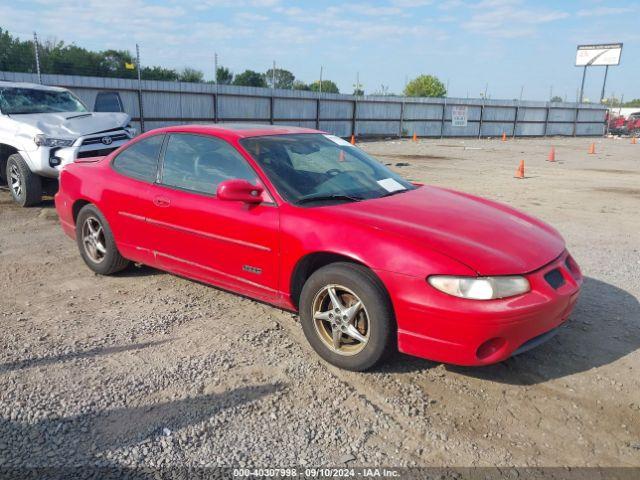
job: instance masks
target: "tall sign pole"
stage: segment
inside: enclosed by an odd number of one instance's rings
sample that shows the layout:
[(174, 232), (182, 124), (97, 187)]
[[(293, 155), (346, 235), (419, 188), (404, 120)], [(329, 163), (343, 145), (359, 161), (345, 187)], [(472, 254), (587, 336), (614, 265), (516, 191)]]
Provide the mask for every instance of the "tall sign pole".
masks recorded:
[(143, 104), (142, 93), (141, 78), (141, 74), (140, 53), (139, 46), (136, 42), (136, 53), (138, 85), (138, 98), (140, 115), (140, 119), (141, 133), (144, 133), (145, 129), (144, 124), (144, 117)]
[(602, 103), (605, 97), (605, 91), (607, 78), (609, 65), (607, 65), (605, 69), (605, 72), (603, 84), (600, 99), (600, 103)]
[(37, 74), (39, 83), (42, 84), (41, 72), (39, 54), (38, 41), (37, 34), (34, 30), (34, 41), (35, 57)]
[(578, 103), (582, 103), (583, 101), (584, 96), (583, 96), (585, 80), (586, 76), (587, 66), (585, 65), (583, 69), (582, 81), (578, 98)]

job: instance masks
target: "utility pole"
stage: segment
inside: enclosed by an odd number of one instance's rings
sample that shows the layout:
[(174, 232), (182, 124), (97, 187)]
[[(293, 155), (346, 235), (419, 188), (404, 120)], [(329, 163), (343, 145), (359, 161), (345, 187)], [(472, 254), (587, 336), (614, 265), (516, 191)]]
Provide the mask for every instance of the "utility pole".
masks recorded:
[(275, 89), (276, 85), (276, 79), (275, 81), (276, 75), (276, 63), (274, 59), (273, 63), (272, 74), (272, 89)]
[(219, 87), (218, 64), (218, 57), (217, 52), (214, 52), (214, 60), (215, 76), (214, 74), (215, 81), (215, 85), (214, 108), (214, 123), (218, 123), (218, 116), (219, 94)]
[(41, 72), (38, 47), (38, 41), (37, 34), (34, 30), (33, 36), (34, 34), (34, 43), (35, 57), (37, 74), (39, 83), (42, 84)]
[(144, 117), (143, 104), (142, 93), (141, 78), (141, 74), (140, 53), (139, 46), (136, 42), (137, 75), (138, 79), (138, 99), (140, 115), (140, 119), (141, 133), (144, 133), (145, 130), (144, 125)]
[(214, 53), (214, 77), (216, 85), (218, 85), (218, 57), (217, 53)]

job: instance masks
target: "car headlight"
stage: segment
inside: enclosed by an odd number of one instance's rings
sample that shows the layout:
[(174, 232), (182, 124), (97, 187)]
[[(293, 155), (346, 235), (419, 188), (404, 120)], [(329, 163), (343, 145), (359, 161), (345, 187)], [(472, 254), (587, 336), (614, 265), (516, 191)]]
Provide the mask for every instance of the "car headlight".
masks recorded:
[(34, 137), (34, 142), (37, 146), (56, 147), (67, 147), (72, 146), (76, 139), (60, 139), (48, 137), (45, 135), (39, 134)]
[(126, 131), (130, 138), (132, 138), (136, 136), (137, 132), (136, 128), (131, 126), (132, 125), (128, 125), (123, 129)]
[(428, 283), (438, 290), (447, 294), (462, 298), (478, 300), (489, 300), (503, 298), (517, 295), (525, 293), (530, 290), (530, 286), (529, 282), (525, 277), (519, 276), (472, 277), (438, 275), (428, 276)]

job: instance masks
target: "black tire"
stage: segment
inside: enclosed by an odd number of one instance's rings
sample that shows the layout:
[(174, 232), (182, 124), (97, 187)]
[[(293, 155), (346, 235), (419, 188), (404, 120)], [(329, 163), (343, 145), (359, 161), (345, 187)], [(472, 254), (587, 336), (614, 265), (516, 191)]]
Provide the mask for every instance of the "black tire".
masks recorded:
[[(369, 269), (361, 265), (344, 262), (339, 262), (322, 267), (312, 274), (303, 287), (300, 299), (300, 319), (306, 338), (317, 353), (328, 362), (340, 368), (353, 371), (364, 371), (371, 368), (396, 349), (396, 324), (392, 306), (387, 292), (378, 277)], [(325, 344), (315, 325), (314, 314), (314, 302), (319, 294), (329, 285), (341, 285), (352, 291), (364, 305), (368, 319), (369, 338), (361, 351), (351, 355), (341, 355)]]
[[(12, 197), (17, 204), (23, 207), (29, 207), (40, 204), (42, 200), (42, 187), (41, 178), (32, 172), (20, 154), (13, 154), (8, 157), (5, 172), (7, 181)], [(14, 178), (19, 181), (17, 188), (12, 187)]]
[[(108, 223), (102, 213), (93, 204), (88, 204), (81, 209), (77, 217), (76, 224), (76, 239), (81, 256), (89, 268), (96, 273), (103, 275), (109, 275), (123, 270), (129, 265), (130, 261), (122, 257), (116, 246), (113, 235)], [(85, 246), (85, 240), (83, 232), (87, 222), (94, 226), (96, 221), (101, 228), (100, 243), (105, 251), (101, 254), (101, 259), (92, 258), (92, 254), (88, 246)]]

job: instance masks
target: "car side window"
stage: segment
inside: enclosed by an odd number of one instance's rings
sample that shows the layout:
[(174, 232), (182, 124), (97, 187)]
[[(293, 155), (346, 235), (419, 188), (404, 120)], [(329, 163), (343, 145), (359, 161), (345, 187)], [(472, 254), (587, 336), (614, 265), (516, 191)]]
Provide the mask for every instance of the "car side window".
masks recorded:
[(164, 135), (155, 135), (138, 141), (124, 150), (115, 157), (112, 164), (115, 169), (122, 174), (140, 180), (152, 183), (157, 179), (157, 170), (159, 153), (164, 139)]
[(256, 173), (234, 147), (223, 140), (208, 136), (188, 134), (171, 134), (166, 147), (163, 158), (161, 184), (201, 193), (215, 194), (218, 186), (223, 181), (233, 179), (243, 179), (254, 183), (258, 180)]

